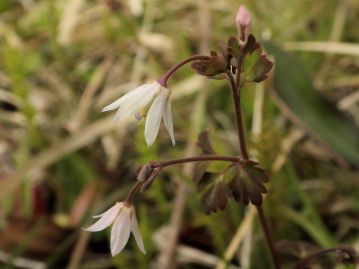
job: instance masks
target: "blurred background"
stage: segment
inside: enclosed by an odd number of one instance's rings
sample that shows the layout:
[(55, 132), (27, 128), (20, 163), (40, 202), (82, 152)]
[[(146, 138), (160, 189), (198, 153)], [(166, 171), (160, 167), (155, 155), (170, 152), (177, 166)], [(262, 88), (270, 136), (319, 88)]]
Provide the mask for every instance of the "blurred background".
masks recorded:
[[(133, 121), (116, 124), (112, 121), (114, 112), (100, 113), (102, 108), (129, 90), (144, 82), (156, 79), (175, 63), (187, 56), (217, 50), (220, 43), (225, 43), (230, 35), (236, 35), (235, 17), (239, 4), (245, 4), (252, 13), (252, 32), (265, 44), (268, 53), (275, 62), (275, 71), (266, 82), (256, 85), (246, 85), (242, 100), (250, 155), (270, 171), (271, 179), (264, 206), (286, 268), (292, 268), (297, 259), (319, 249), (348, 244), (359, 250), (359, 74), (359, 2), (355, 0), (274, 0), (270, 1), (208, 0), (181, 1), (143, 0), (0, 0), (0, 13), (0, 258), (1, 268), (160, 268), (270, 268), (270, 260), (254, 209), (231, 202), (225, 211), (206, 216), (201, 208), (200, 199), (191, 180), (193, 165), (186, 165), (165, 170), (146, 193), (137, 199), (136, 210), (147, 253), (142, 255), (131, 237), (129, 243), (121, 254), (111, 259), (108, 243), (110, 229), (97, 233), (86, 233), (80, 229), (92, 223), (91, 216), (103, 211), (124, 197), (135, 180), (136, 170), (147, 161), (177, 158), (199, 154), (195, 141), (199, 132), (208, 128), (217, 151), (229, 155), (238, 154), (231, 96), (226, 81), (208, 80), (195, 74), (189, 67), (185, 67), (170, 80), (177, 145), (173, 148), (163, 127), (154, 146), (146, 147), (143, 136), (144, 126)], [(315, 268), (356, 268), (339, 265), (331, 255), (316, 261)]]

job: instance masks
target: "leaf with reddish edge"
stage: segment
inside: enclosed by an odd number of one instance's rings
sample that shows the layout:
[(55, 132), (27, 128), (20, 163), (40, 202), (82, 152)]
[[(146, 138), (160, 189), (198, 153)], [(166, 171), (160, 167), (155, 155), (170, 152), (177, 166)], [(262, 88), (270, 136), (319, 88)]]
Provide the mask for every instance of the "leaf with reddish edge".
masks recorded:
[(221, 180), (216, 180), (216, 182), (211, 185), (204, 193), (202, 196), (201, 201), (204, 210), (206, 214), (209, 214), (218, 210), (224, 210), (226, 207), (228, 202), (228, 198), (231, 196), (231, 192), (227, 185), (224, 181), (220, 179)]
[(225, 79), (226, 77), (224, 73), (225, 73), (228, 68), (228, 64), (227, 55), (224, 55), (224, 53), (219, 53), (212, 51), (209, 59), (207, 60), (199, 60), (192, 63), (191, 67), (200, 75), (202, 75), (212, 79)]
[(246, 54), (250, 54), (259, 49), (261, 49), (261, 45), (257, 42), (255, 36), (252, 34), (250, 34), (248, 38), (247, 42), (244, 47), (243, 49), (243, 53)]
[[(263, 201), (262, 195), (268, 191), (263, 184), (269, 181), (269, 179), (265, 170), (257, 166), (257, 162), (249, 160), (241, 164), (232, 164), (219, 173), (208, 172), (208, 169), (211, 163), (210, 161), (204, 162), (198, 162), (195, 167), (193, 177), (194, 182), (197, 186), (197, 191), (202, 193), (201, 203), (204, 209), (207, 214), (215, 212), (219, 209), (223, 210), (226, 207), (228, 198), (233, 198), (247, 206), (250, 202), (257, 206), (261, 205)], [(199, 134), (197, 145), (202, 151), (202, 155), (209, 155), (216, 154), (210, 141), (209, 135), (209, 131), (204, 131)]]
[(257, 166), (250, 165), (246, 165), (244, 169), (245, 169), (248, 175), (255, 181), (262, 182), (260, 183), (265, 183), (269, 182), (269, 178), (267, 172), (263, 169)]
[(253, 35), (250, 35), (246, 44), (243, 49), (243, 53), (244, 57), (242, 70), (245, 75), (245, 81), (250, 82), (261, 82), (267, 78), (267, 74), (271, 69), (273, 67), (273, 63), (270, 61), (266, 55), (262, 53), (262, 49), (260, 44), (258, 43)]
[(247, 164), (245, 167), (240, 168), (236, 176), (230, 181), (228, 185), (232, 192), (234, 199), (238, 202), (240, 202), (247, 206), (250, 202), (256, 206), (260, 206), (263, 201), (262, 195), (268, 191), (264, 185), (269, 180), (266, 171), (258, 167)]
[(249, 81), (256, 82), (260, 82), (266, 79), (267, 78), (267, 74), (271, 69), (273, 65), (273, 63), (268, 59), (266, 55), (261, 55), (254, 65), (253, 66), (250, 71), (247, 75), (246, 79)]
[(228, 49), (231, 53), (230, 54), (231, 56), (237, 59), (239, 59), (239, 58), (241, 54), (241, 48), (238, 41), (234, 36), (230, 36), (227, 43)]

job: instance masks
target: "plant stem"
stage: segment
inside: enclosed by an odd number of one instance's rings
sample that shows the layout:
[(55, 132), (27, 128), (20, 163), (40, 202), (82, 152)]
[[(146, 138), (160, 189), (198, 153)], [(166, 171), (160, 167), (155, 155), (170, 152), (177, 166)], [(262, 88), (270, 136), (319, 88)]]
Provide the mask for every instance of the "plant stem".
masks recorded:
[[(142, 191), (141, 187), (147, 189), (152, 183), (161, 169), (168, 166), (176, 165), (190, 162), (211, 161), (223, 161), (235, 163), (240, 163), (244, 162), (237, 157), (233, 157), (217, 155), (209, 155), (205, 156), (192, 157), (184, 158), (158, 162), (156, 161), (150, 162), (151, 168), (158, 170), (156, 174), (151, 178), (151, 177), (146, 181), (137, 181), (132, 187), (126, 197), (125, 203), (130, 205), (138, 191)], [(246, 162), (246, 160), (243, 161)]]
[(244, 133), (243, 120), (240, 105), (240, 89), (237, 89), (236, 83), (234, 79), (232, 74), (228, 71), (227, 73), (231, 86), (233, 97), (234, 102), (236, 119), (236, 123), (238, 131), (238, 138), (240, 146), (240, 149), (244, 159), (248, 161), (249, 158), (245, 142), (245, 137)]
[(136, 194), (140, 189), (142, 185), (143, 182), (137, 181), (132, 187), (126, 197), (125, 202), (126, 204), (131, 205), (134, 198)]
[(274, 265), (276, 269), (280, 269), (281, 267), (279, 256), (275, 248), (275, 246), (272, 234), (269, 228), (269, 226), (263, 210), (262, 206), (257, 206), (257, 211), (262, 229), (265, 235), (267, 242), (271, 255)]
[(152, 165), (153, 168), (158, 168), (156, 167), (162, 168), (168, 166), (174, 165), (191, 162), (211, 161), (223, 161), (237, 163), (235, 162), (240, 162), (240, 159), (238, 157), (234, 157), (215, 155), (209, 155), (205, 156), (191, 157), (172, 160), (158, 162), (154, 162)]
[(156, 81), (162, 85), (162, 86), (167, 87), (167, 80), (180, 68), (184, 65), (190, 62), (198, 60), (207, 60), (211, 58), (209, 56), (199, 55), (193, 55), (189, 57), (184, 59), (176, 64), (165, 73), (161, 78)]
[[(243, 119), (240, 106), (240, 90), (241, 90), (239, 86), (236, 82), (231, 72), (227, 70), (227, 75), (230, 83), (234, 101), (235, 111), (235, 115), (238, 132), (238, 138), (241, 152), (243, 156), (244, 160), (248, 160), (249, 158), (248, 152), (246, 147), (245, 138), (244, 132)], [(279, 256), (275, 248), (273, 237), (269, 228), (269, 226), (262, 207), (260, 206), (256, 206), (261, 226), (265, 236), (275, 268), (280, 269), (281, 267)], [(237, 80), (239, 84), (240, 78), (240, 74), (237, 74)], [(239, 66), (237, 72), (240, 72), (241, 67)]]
[(296, 265), (293, 269), (298, 269), (307, 268), (310, 263), (317, 258), (326, 254), (333, 252), (343, 255), (346, 254), (348, 259), (347, 262), (350, 263), (354, 264), (358, 262), (359, 262), (359, 258), (357, 255), (356, 250), (351, 247), (338, 247), (334, 248), (331, 248), (318, 251), (301, 259)]

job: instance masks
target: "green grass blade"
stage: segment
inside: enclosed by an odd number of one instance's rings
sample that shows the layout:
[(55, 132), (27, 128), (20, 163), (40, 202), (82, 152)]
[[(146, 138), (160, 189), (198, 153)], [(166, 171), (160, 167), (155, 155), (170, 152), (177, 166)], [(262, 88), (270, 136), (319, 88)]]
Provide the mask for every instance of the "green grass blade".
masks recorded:
[(265, 46), (268, 51), (275, 59), (275, 65), (274, 84), (275, 92), (281, 102), (289, 110), (292, 117), (306, 127), (315, 137), (319, 138), (332, 148), (337, 154), (350, 163), (359, 167), (359, 130), (353, 121), (340, 111), (331, 103), (317, 92), (312, 85), (312, 81), (303, 64), (294, 57), (271, 43), (265, 43)]

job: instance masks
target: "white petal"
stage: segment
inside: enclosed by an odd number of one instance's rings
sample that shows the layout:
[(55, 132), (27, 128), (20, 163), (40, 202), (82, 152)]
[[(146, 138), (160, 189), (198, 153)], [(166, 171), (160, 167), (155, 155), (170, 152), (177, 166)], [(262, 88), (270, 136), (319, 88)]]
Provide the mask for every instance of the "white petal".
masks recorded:
[(141, 235), (139, 231), (138, 223), (137, 220), (135, 211), (134, 210), (131, 216), (131, 230), (134, 236), (135, 240), (137, 244), (137, 245), (143, 254), (147, 254), (146, 253), (143, 242)]
[(138, 94), (138, 92), (142, 92), (151, 85), (149, 84), (144, 84), (130, 91), (124, 95), (119, 98), (115, 101), (109, 105), (102, 109), (102, 112), (113, 110), (118, 108), (124, 103)]
[(170, 99), (168, 96), (165, 106), (165, 109), (163, 114), (163, 118), (165, 126), (168, 131), (170, 135), (173, 146), (175, 145), (175, 140), (173, 126), (172, 111)]
[(121, 252), (127, 243), (130, 235), (131, 224), (130, 215), (130, 209), (124, 207), (116, 219), (112, 227), (111, 234), (111, 240), (110, 244), (111, 252), (112, 256), (114, 256)]
[[(116, 205), (114, 205), (118, 207), (118, 210), (124, 206), (123, 202), (116, 202)], [(101, 218), (107, 211), (103, 213), (100, 213), (102, 214), (92, 216), (92, 218)], [(111, 209), (110, 207), (109, 211)]]
[(88, 228), (84, 228), (85, 231), (94, 232), (96, 232), (104, 229), (111, 225), (115, 219), (121, 207), (121, 205), (120, 203), (116, 203), (116, 205), (115, 205), (102, 214), (101, 213), (101, 218), (95, 223), (89, 227)]
[(143, 95), (141, 98), (141, 100), (137, 99), (130, 100), (125, 104), (122, 105), (118, 110), (115, 115), (114, 120), (115, 122), (119, 122), (123, 119), (135, 114), (136, 112), (140, 111), (151, 101), (153, 97), (151, 99), (146, 96), (146, 98), (145, 99)]
[(160, 93), (155, 99), (151, 106), (147, 115), (145, 126), (145, 139), (147, 143), (148, 146), (152, 145), (156, 138), (158, 133), (162, 116), (164, 111), (164, 107), (166, 102), (167, 97), (168, 99), (169, 90), (165, 88), (162, 88)]
[(157, 91), (156, 90), (161, 86), (158, 82), (154, 82), (150, 83), (147, 83), (138, 87), (124, 95), (109, 105), (102, 109), (102, 112), (113, 110), (118, 108), (122, 105), (128, 102), (130, 102), (130, 100), (135, 100), (139, 98), (143, 98), (144, 95), (150, 94)]
[(117, 112), (114, 119), (115, 122), (119, 122), (121, 120), (130, 116), (134, 115), (135, 113), (140, 111), (150, 103), (153, 99), (155, 94), (159, 91), (160, 87), (158, 83), (152, 83), (151, 85), (143, 90), (139, 91), (125, 102), (122, 103)]

